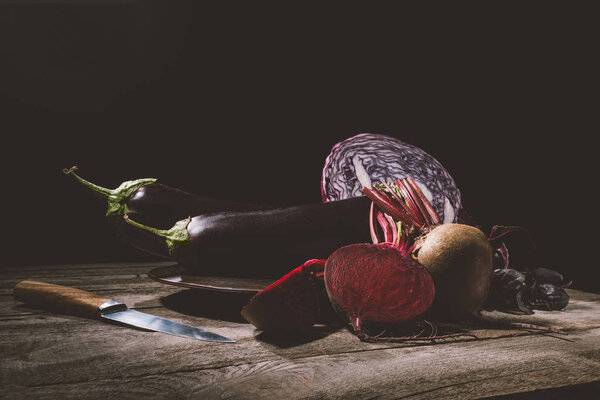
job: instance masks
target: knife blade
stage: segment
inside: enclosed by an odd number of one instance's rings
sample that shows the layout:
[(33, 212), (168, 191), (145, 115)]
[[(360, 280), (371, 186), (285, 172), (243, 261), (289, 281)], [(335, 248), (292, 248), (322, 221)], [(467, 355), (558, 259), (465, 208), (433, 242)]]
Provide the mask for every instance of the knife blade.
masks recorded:
[(123, 324), (148, 330), (207, 341), (211, 341), (227, 343), (234, 343), (235, 341), (226, 337), (189, 325), (128, 309), (124, 303), (79, 289), (26, 279), (15, 286), (13, 292), (15, 299), (39, 307), (68, 314), (97, 319), (114, 321)]

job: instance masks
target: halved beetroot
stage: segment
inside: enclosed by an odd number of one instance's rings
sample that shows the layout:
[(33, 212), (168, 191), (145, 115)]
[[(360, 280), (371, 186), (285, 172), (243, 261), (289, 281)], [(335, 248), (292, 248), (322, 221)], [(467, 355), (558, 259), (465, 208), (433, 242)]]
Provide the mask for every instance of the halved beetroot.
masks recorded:
[(326, 260), (320, 259), (312, 259), (290, 272), (262, 291), (251, 298), (248, 304), (242, 309), (241, 313), (244, 318), (258, 329), (267, 332), (282, 331), (300, 333), (307, 331), (316, 323), (322, 321), (325, 316), (332, 314), (332, 310), (325, 309), (329, 306), (325, 291), (323, 279), (323, 272)]
[(424, 313), (434, 301), (435, 290), (432, 278), (426, 269), (409, 255), (403, 248), (388, 243), (378, 244), (353, 244), (338, 249), (328, 258), (325, 268), (325, 283), (328, 294), (335, 309), (345, 314), (357, 335), (362, 338), (369, 336), (363, 330), (363, 322), (376, 322), (396, 324), (410, 320)]

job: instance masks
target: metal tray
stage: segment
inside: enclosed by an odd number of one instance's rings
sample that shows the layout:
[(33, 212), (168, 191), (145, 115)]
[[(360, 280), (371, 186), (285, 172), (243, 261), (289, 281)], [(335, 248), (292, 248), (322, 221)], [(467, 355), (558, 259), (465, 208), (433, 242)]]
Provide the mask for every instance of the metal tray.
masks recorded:
[(178, 265), (170, 265), (172, 266), (159, 267), (152, 270), (147, 274), (150, 278), (161, 283), (196, 289), (201, 289), (225, 292), (250, 293), (250, 294), (257, 293), (261, 291), (274, 282), (274, 280), (249, 278), (227, 277), (201, 276)]

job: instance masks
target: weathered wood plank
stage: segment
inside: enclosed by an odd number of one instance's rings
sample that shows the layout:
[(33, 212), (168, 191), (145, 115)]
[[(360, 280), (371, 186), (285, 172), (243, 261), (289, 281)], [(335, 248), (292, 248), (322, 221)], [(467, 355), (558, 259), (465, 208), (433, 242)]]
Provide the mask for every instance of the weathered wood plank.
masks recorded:
[[(600, 380), (598, 344), (600, 321), (600, 295), (569, 290), (572, 299), (567, 312), (537, 312), (532, 316), (515, 316), (493, 313), (487, 316), (570, 329), (569, 341), (513, 329), (507, 330), (477, 328), (473, 330), (480, 340), (464, 338), (434, 345), (430, 343), (362, 343), (346, 329), (333, 326), (319, 328), (310, 338), (269, 338), (257, 332), (240, 317), (239, 311), (251, 295), (184, 289), (155, 282), (146, 277), (146, 271), (161, 265), (144, 263), (53, 267), (47, 269), (32, 267), (2, 275), (0, 281), (0, 396), (81, 398), (82, 392), (97, 397), (132, 395), (252, 398), (271, 397), (309, 398), (399, 398), (403, 396), (424, 398), (477, 397)], [(12, 297), (12, 286), (22, 279), (32, 278), (31, 274), (38, 274), (40, 280), (79, 288), (121, 300), (130, 306), (149, 313), (204, 328), (237, 340), (235, 344), (210, 343), (127, 328), (98, 321), (49, 313), (18, 303)]]
[[(1, 392), (15, 396), (37, 398), (78, 398), (85, 392), (87, 398), (113, 398), (119, 396), (179, 397), (249, 399), (272, 398), (307, 399), (372, 398), (467, 399), (597, 381), (600, 376), (600, 335), (598, 330), (577, 332), (574, 343), (543, 336), (534, 336), (462, 343), (453, 343), (437, 346), (380, 349), (355, 353), (310, 356), (291, 360), (281, 357), (265, 361), (252, 361), (220, 368), (192, 368), (170, 373), (121, 374), (109, 379), (98, 377), (93, 367), (88, 368), (89, 376), (84, 380), (76, 380), (65, 368), (57, 377), (61, 382), (26, 387), (17, 383), (8, 383)], [(99, 361), (93, 355), (79, 353), (80, 357), (90, 366)], [(163, 364), (173, 362), (158, 350), (153, 356)]]
[[(239, 342), (230, 347), (131, 329), (86, 319), (40, 312), (33, 314), (0, 319), (0, 352), (15, 365), (22, 365), (22, 357), (30, 359), (32, 354), (41, 355), (36, 362), (28, 365), (27, 369), (36, 373), (21, 374), (21, 369), (7, 368), (4, 383), (14, 381), (26, 385), (33, 384), (37, 385), (62, 382), (63, 376), (53, 376), (55, 370), (62, 371), (69, 362), (73, 364), (73, 377), (82, 380), (90, 373), (79, 357), (72, 359), (73, 354), (95, 354), (94, 369), (101, 370), (95, 374), (106, 379), (113, 378), (115, 374), (174, 373), (181, 369), (214, 368), (243, 363), (250, 359), (265, 362), (277, 357), (292, 359), (325, 354), (355, 353), (383, 348), (426, 347), (430, 343), (376, 344), (363, 343), (345, 329), (323, 328), (312, 337), (300, 339), (271, 339), (258, 335), (251, 325), (242, 322), (237, 311), (238, 304), (231, 311), (231, 319), (227, 320), (184, 314), (165, 307), (160, 307), (146, 311), (152, 314), (201, 327), (232, 338)], [(517, 330), (490, 330), (481, 329), (472, 331), (482, 340), (514, 335), (523, 335), (528, 332)], [(148, 360), (147, 355), (157, 353), (166, 354), (160, 359), (169, 362), (157, 364), (152, 357)], [(110, 365), (115, 359), (119, 359), (119, 368)], [(216, 302), (206, 301), (210, 308)], [(28, 349), (28, 354), (22, 354), (22, 349)], [(58, 367), (55, 360), (62, 360)], [(221, 311), (216, 316), (224, 316)]]
[[(177, 314), (238, 321), (243, 321), (238, 312), (248, 300), (250, 295), (236, 293), (225, 293), (199, 290), (183, 289), (167, 285), (162, 285), (144, 278), (140, 278), (131, 283), (122, 283), (110, 281), (98, 283), (99, 279), (77, 286), (77, 287), (120, 300), (132, 307), (140, 310), (164, 307), (171, 310)], [(519, 316), (501, 313), (485, 313), (485, 315), (501, 320), (536, 324), (564, 329), (584, 329), (600, 327), (600, 295), (568, 290), (572, 298), (566, 312), (556, 312), (538, 311), (532, 316), (523, 315)], [(0, 296), (0, 322), (7, 317), (39, 313), (40, 311), (14, 301), (12, 295)], [(65, 280), (55, 280), (58, 284), (69, 285)]]

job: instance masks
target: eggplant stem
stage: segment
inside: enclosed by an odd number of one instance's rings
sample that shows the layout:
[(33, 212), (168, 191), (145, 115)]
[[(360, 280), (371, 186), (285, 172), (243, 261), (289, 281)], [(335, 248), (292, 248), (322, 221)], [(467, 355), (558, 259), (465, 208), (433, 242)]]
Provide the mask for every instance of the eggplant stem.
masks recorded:
[(187, 227), (191, 220), (191, 217), (176, 222), (172, 228), (165, 230), (158, 229), (153, 227), (147, 226), (132, 220), (131, 220), (126, 213), (123, 217), (126, 223), (141, 230), (149, 232), (161, 238), (164, 238), (168, 247), (170, 256), (173, 256), (178, 247), (187, 245), (189, 242), (189, 236), (187, 232)]
[(82, 178), (75, 173), (79, 168), (76, 166), (69, 168), (65, 168), (62, 170), (65, 175), (70, 175), (74, 177), (78, 181), (90, 189), (94, 192), (102, 195), (107, 198), (113, 194), (113, 190), (106, 188), (100, 186), (92, 183)]
[(92, 183), (82, 178), (74, 172), (78, 170), (78, 166), (74, 166), (68, 169), (63, 169), (63, 172), (67, 175), (72, 175), (75, 179), (95, 193), (99, 194), (103, 200), (107, 200), (108, 206), (106, 214), (107, 217), (120, 217), (128, 213), (128, 209), (126, 203), (133, 193), (143, 186), (157, 181), (153, 178), (145, 178), (123, 182), (120, 186), (115, 189), (108, 189)]

